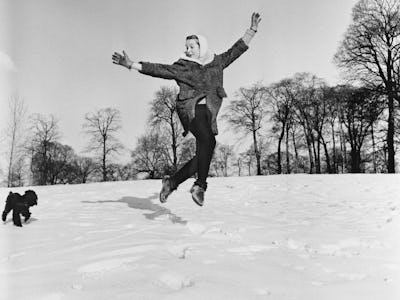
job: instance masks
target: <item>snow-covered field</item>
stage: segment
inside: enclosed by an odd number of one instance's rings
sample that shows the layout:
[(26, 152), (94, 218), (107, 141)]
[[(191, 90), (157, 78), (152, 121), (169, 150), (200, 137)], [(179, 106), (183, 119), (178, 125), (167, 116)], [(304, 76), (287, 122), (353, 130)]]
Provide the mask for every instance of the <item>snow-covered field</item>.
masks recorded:
[[(400, 175), (290, 175), (280, 176), (217, 178), (210, 179), (204, 207), (195, 206), (188, 191), (193, 181), (184, 183), (163, 205), (157, 201), (161, 180), (154, 180), (41, 187), (33, 187), (39, 197), (39, 205), (32, 208), (32, 219), (22, 228), (13, 227), (10, 214), (6, 223), (0, 225), (0, 299), (213, 299), (363, 299), (400, 299)], [(0, 198), (5, 200), (9, 189), (0, 188)], [(12, 191), (24, 192), (25, 188)]]

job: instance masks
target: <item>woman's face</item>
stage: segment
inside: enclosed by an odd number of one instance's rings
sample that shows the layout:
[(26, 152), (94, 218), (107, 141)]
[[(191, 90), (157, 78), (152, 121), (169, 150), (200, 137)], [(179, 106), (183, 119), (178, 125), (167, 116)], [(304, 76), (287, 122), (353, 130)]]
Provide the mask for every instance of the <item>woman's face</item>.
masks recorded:
[(200, 58), (200, 48), (197, 40), (193, 39), (188, 39), (190, 40), (186, 40), (186, 51), (185, 53), (188, 57), (196, 59)]

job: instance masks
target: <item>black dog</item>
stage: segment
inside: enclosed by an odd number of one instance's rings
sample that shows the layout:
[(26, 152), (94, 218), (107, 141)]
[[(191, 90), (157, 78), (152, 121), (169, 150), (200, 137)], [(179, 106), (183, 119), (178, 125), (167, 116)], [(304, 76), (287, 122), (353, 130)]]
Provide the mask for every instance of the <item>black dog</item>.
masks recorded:
[(27, 190), (24, 195), (21, 196), (19, 193), (14, 193), (10, 192), (6, 200), (5, 208), (2, 214), (2, 219), (5, 223), (8, 213), (13, 209), (13, 221), (16, 226), (22, 227), (20, 216), (20, 214), (24, 216), (26, 222), (30, 218), (31, 214), (29, 210), (31, 206), (37, 205), (37, 200), (38, 198), (35, 192), (31, 190)]

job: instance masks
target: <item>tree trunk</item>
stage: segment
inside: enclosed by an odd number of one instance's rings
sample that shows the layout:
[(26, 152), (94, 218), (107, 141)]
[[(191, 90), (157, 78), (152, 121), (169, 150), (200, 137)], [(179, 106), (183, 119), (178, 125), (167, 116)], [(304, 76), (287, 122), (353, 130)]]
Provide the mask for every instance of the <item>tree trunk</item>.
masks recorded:
[(149, 178), (151, 179), (155, 179), (155, 171), (153, 170), (152, 169), (149, 173)]
[(284, 135), (285, 131), (285, 127), (283, 124), (282, 129), (282, 130), (278, 140), (277, 160), (278, 168), (277, 172), (278, 174), (282, 174), (282, 170), (281, 155), (281, 145)]
[(295, 131), (293, 128), (292, 133), (292, 141), (294, 149), (295, 155), (295, 171), (296, 173), (299, 172), (299, 158), (298, 154), (297, 145), (295, 139), (296, 138), (295, 135)]
[(387, 144), (388, 156), (388, 161), (387, 165), (388, 173), (395, 173), (395, 158), (394, 139), (394, 135), (395, 131), (394, 124), (394, 101), (393, 94), (390, 92), (388, 96), (388, 103), (389, 101), (388, 109), (389, 113), (388, 120)]
[(384, 160), (386, 167), (387, 165), (388, 160), (387, 157), (387, 146), (386, 144), (383, 148), (384, 154)]
[(361, 166), (360, 168), (361, 160), (361, 155), (360, 150), (356, 149), (356, 147), (352, 147), (351, 152), (351, 173), (361, 173)]
[(256, 135), (256, 131), (254, 129), (253, 131), (253, 135), (254, 149), (256, 158), (257, 170), (257, 175), (262, 175), (261, 168), (261, 156), (258, 147)]
[(373, 167), (374, 173), (377, 173), (376, 156), (376, 147), (375, 143), (374, 126), (372, 122), (371, 127), (371, 132), (372, 144), (372, 148), (373, 154), (372, 152), (373, 160)]
[(8, 181), (7, 186), (10, 187), (12, 186), (13, 178), (13, 160), (14, 152), (15, 136), (15, 132), (13, 129), (13, 134), (11, 144), (11, 148), (9, 160), (8, 175)]
[(336, 145), (335, 134), (334, 123), (331, 123), (332, 134), (333, 150), (332, 148), (333, 156), (333, 167), (334, 173), (338, 173), (337, 155), (336, 152)]
[(21, 186), (21, 180), (22, 182), (21, 176), (17, 176), (20, 174), (16, 174), (17, 171), (15, 170), (14, 161), (16, 159), (16, 155), (18, 151), (18, 143), (20, 139), (19, 133), (21, 129), (21, 124), (24, 118), (24, 104), (20, 101), (18, 97), (12, 97), (10, 101), (10, 110), (9, 114), (10, 118), (10, 130), (11, 136), (9, 158), (8, 167), (7, 186), (10, 187), (15, 186), (16, 180), (20, 180), (19, 181), (16, 186)]
[(40, 178), (41, 176), (40, 180), (39, 185), (47, 185), (48, 169), (48, 161), (47, 154), (48, 150), (47, 147), (47, 143), (45, 140), (43, 147), (44, 147), (42, 156), (43, 162), (41, 167)]
[(311, 142), (309, 137), (305, 128), (304, 127), (305, 136), (308, 150), (309, 158), (309, 162), (310, 168), (309, 173), (312, 174), (314, 170), (314, 162), (312, 148)]
[[(312, 137), (313, 143), (314, 155), (315, 159), (316, 171), (317, 174), (321, 174), (321, 166), (320, 151), (321, 145), (320, 140), (318, 137), (316, 141), (315, 140), (314, 136)], [(315, 141), (317, 144), (315, 147)]]
[(224, 176), (227, 177), (228, 177), (228, 156), (226, 156), (226, 158), (224, 160)]
[(102, 170), (103, 182), (105, 182), (107, 181), (107, 177), (106, 162), (106, 138), (103, 138), (103, 147), (102, 164)]
[(238, 175), (240, 178), (241, 174), (241, 161), (239, 158), (237, 162), (238, 168)]
[(342, 175), (345, 171), (345, 167), (347, 166), (347, 152), (345, 134), (344, 135), (343, 125), (341, 121), (340, 123), (340, 137), (341, 143), (342, 161), (342, 167), (341, 165), (342, 171)]
[(332, 171), (330, 160), (329, 153), (328, 149), (327, 144), (321, 135), (322, 145), (323, 145), (326, 159), (327, 168), (327, 172), (330, 174), (334, 173)]
[(315, 140), (313, 135), (311, 132), (310, 136), (312, 149), (314, 157), (315, 171), (316, 174), (320, 174), (320, 167), (318, 157), (317, 150), (315, 144)]
[(289, 126), (286, 126), (286, 166), (287, 174), (290, 174), (291, 172), (290, 163), (289, 146)]

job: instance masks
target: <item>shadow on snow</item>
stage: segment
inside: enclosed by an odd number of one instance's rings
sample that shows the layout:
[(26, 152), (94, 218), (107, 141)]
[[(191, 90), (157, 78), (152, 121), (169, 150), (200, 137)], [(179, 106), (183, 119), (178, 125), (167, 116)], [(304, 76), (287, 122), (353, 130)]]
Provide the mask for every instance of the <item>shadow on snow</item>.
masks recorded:
[(172, 223), (178, 223), (183, 225), (187, 225), (187, 221), (178, 216), (174, 214), (168, 209), (152, 202), (152, 200), (158, 199), (158, 194), (145, 198), (133, 197), (124, 197), (118, 200), (109, 200), (87, 201), (82, 201), (82, 203), (126, 203), (130, 208), (142, 210), (153, 211), (150, 213), (145, 213), (143, 214), (147, 219), (152, 220), (164, 215), (167, 215)]

